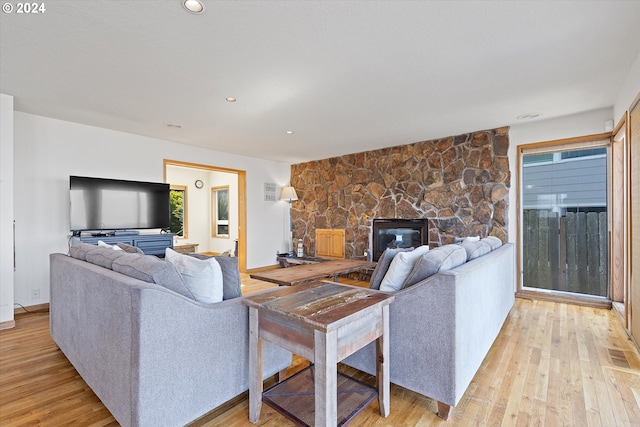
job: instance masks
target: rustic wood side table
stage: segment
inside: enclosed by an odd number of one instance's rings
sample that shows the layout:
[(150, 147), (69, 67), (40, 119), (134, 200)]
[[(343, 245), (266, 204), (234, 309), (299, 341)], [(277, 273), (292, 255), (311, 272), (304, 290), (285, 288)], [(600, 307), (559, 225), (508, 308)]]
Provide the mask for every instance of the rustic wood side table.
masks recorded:
[(333, 259), (311, 264), (305, 264), (258, 273), (250, 274), (251, 278), (275, 283), (281, 286), (295, 286), (303, 283), (316, 281), (331, 277), (337, 282), (337, 275), (344, 274), (367, 269), (372, 269), (376, 267), (376, 263), (362, 260), (346, 259)]
[(311, 282), (292, 287), (279, 288), (252, 296), (245, 297), (245, 302), (249, 307), (250, 344), (249, 419), (254, 424), (259, 421), (262, 402), (262, 340), (267, 340), (305, 358), (315, 364), (315, 426), (336, 426), (337, 408), (337, 363), (372, 341), (376, 340), (377, 375), (376, 379), (380, 412), (383, 417), (388, 417), (390, 407), (389, 362), (389, 304), (393, 302), (394, 296), (368, 289), (329, 282)]

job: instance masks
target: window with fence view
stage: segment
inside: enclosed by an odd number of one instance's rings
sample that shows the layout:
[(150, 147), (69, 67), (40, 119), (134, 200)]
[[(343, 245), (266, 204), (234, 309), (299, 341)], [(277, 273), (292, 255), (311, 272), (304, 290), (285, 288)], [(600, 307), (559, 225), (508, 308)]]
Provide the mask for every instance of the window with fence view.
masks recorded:
[(604, 297), (608, 297), (608, 253), (607, 238), (608, 232), (606, 187), (607, 172), (606, 148), (589, 149), (551, 153), (523, 154), (522, 187), (522, 247), (523, 287), (560, 291)]

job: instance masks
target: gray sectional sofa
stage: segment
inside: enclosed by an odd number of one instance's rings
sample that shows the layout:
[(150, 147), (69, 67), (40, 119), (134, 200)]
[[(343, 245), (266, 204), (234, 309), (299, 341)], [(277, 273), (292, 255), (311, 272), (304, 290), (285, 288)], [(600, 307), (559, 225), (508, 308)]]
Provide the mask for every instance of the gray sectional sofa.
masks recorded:
[[(390, 379), (393, 383), (436, 400), (438, 404), (438, 415), (445, 419), (449, 418), (452, 407), (458, 404), (496, 338), (514, 302), (515, 284), (515, 270), (514, 247), (508, 243), (485, 254), (476, 254), (477, 257), (447, 271), (441, 271), (406, 288), (392, 292), (396, 299), (390, 306)], [(341, 362), (375, 376), (375, 346), (370, 344)], [(381, 280), (373, 275), (372, 284)]]
[[(93, 247), (83, 251), (72, 247), (74, 257), (59, 253), (50, 255), (50, 333), (54, 340), (82, 377), (122, 426), (180, 426), (196, 419), (248, 389), (248, 309), (239, 296), (239, 272), (237, 286), (229, 286), (228, 279), (234, 277), (234, 271), (224, 267), (237, 268), (237, 264), (221, 262), (225, 283), (225, 300), (217, 303), (201, 303), (179, 293), (179, 288), (172, 290), (170, 282), (176, 280), (166, 262), (150, 256), (137, 254), (116, 254), (112, 249)], [(265, 379), (290, 366), (292, 354), (265, 341), (263, 350)], [(114, 263), (129, 275), (115, 271)]]

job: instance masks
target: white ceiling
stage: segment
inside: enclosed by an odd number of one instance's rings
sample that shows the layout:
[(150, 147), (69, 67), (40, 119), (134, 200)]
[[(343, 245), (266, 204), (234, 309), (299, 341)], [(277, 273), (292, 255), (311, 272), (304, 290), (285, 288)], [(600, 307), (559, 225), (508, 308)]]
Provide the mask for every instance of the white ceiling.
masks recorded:
[[(529, 113), (542, 113), (541, 120), (611, 106), (640, 50), (640, 1), (203, 1), (206, 11), (198, 16), (184, 11), (180, 0), (136, 1), (46, 0), (44, 14), (1, 13), (0, 19), (0, 92), (14, 96), (15, 110), (239, 154), (295, 163), (520, 123), (515, 117)], [(236, 103), (225, 102), (225, 97), (237, 97)], [(166, 127), (168, 123), (182, 125), (181, 129)]]

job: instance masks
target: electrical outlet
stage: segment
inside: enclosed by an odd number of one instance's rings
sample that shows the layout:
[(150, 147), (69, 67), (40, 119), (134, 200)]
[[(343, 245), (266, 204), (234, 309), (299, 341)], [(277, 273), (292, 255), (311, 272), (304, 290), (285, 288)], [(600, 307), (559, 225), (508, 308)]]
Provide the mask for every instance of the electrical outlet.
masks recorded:
[(31, 294), (31, 298), (34, 300), (40, 299), (40, 289), (33, 289)]

